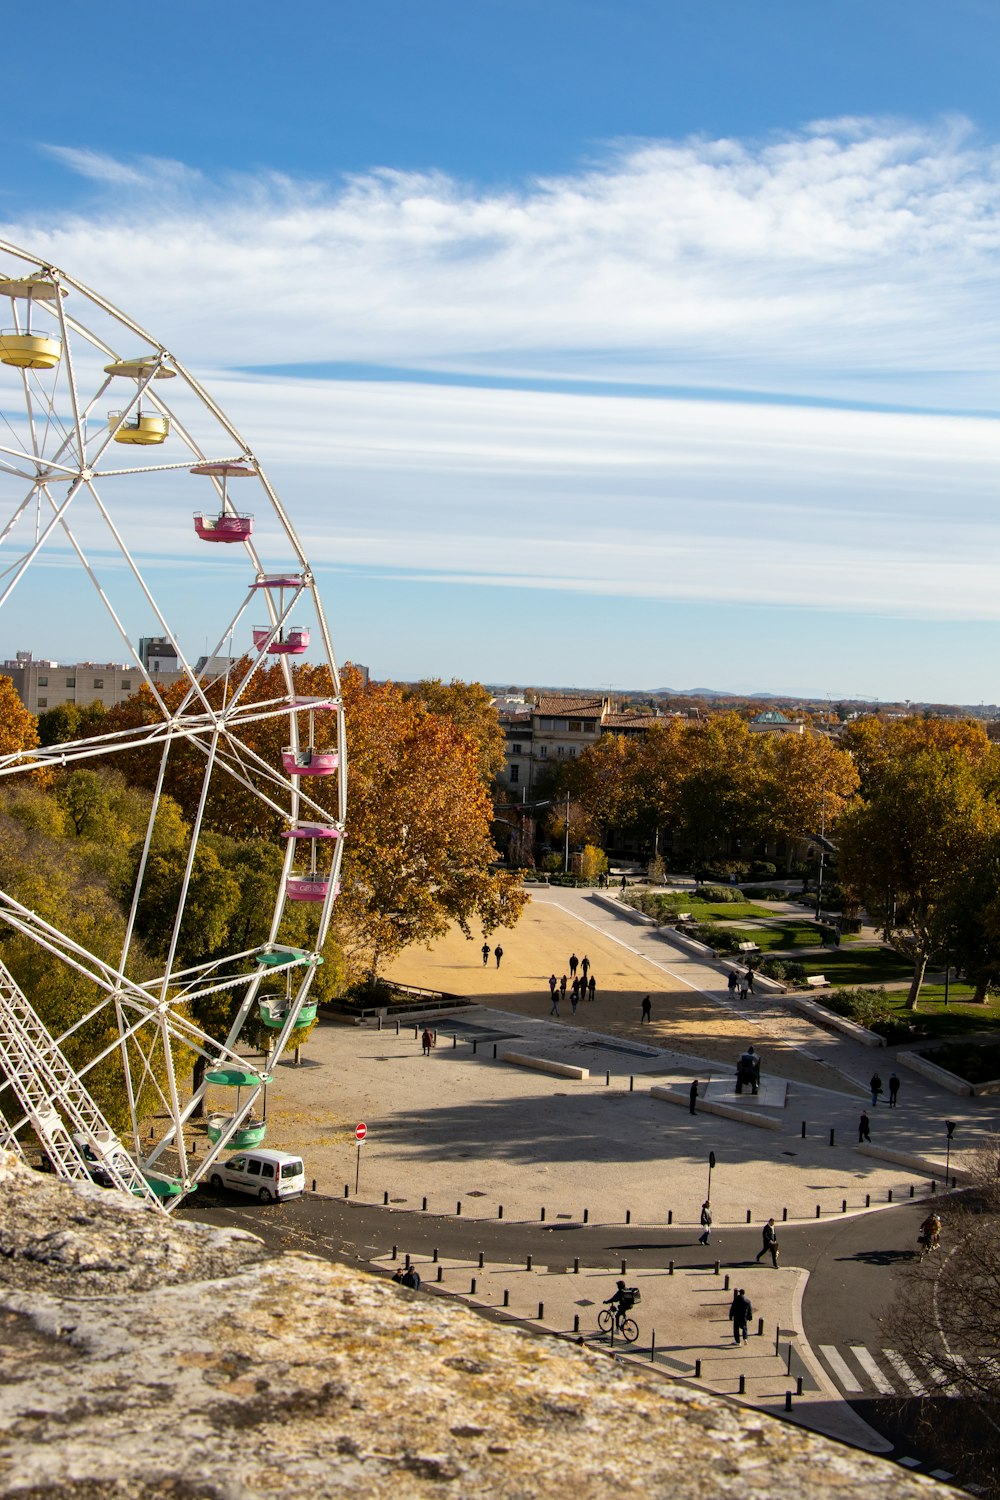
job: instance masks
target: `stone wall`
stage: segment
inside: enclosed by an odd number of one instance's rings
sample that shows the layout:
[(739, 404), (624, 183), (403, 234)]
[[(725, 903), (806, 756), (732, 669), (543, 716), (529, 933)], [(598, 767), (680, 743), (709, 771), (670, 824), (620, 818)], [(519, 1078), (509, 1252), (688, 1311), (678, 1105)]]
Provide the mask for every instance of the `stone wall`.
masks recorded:
[(935, 1483), (695, 1390), (664, 1382), (573, 1346), (500, 1328), (431, 1294), (411, 1293), (374, 1277), (297, 1254), (272, 1259), (252, 1236), (170, 1221), (112, 1193), (59, 1183), (0, 1153), (0, 1495), (29, 1500), (254, 1500), (258, 1497), (454, 1497), (680, 1500), (757, 1496), (771, 1500), (855, 1496), (904, 1499), (942, 1491)]

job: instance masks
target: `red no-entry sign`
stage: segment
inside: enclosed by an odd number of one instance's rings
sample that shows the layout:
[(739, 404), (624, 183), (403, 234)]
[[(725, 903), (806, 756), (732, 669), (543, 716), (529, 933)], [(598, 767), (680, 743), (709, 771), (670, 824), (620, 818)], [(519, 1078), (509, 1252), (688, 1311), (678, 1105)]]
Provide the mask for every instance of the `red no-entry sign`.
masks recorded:
[(356, 1140), (360, 1143), (366, 1139), (367, 1133), (367, 1125), (363, 1122), (359, 1122), (355, 1128), (355, 1134)]

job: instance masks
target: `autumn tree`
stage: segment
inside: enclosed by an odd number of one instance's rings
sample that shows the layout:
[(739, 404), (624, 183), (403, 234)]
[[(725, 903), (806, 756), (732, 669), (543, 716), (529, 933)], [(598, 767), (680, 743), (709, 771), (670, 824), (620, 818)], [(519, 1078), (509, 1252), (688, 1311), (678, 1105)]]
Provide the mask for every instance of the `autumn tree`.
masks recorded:
[(505, 757), (505, 743), (497, 709), (485, 687), (477, 682), (467, 683), (454, 678), (448, 685), (439, 679), (426, 679), (404, 690), (404, 695), (420, 704), (427, 711), (448, 718), (468, 735), (475, 749), (481, 778), (486, 786), (490, 786), (504, 765)]
[(916, 1009), (928, 959), (939, 948), (951, 904), (968, 868), (971, 849), (998, 830), (997, 808), (984, 797), (973, 766), (960, 746), (944, 750), (927, 748), (885, 764), (879, 771), (868, 799), (857, 803), (844, 814), (839, 827), (839, 870), (842, 883), (866, 908), (873, 921), (882, 929), (884, 939), (911, 962), (914, 970), (906, 1007)]
[(8, 676), (0, 674), (0, 756), (10, 755), (22, 750), (35, 748), (39, 744), (37, 720), (23, 705), (14, 687), (13, 680)]
[(342, 869), (343, 893), (335, 909), (335, 924), (346, 954), (357, 971), (374, 980), (387, 960), (414, 942), (429, 943), (455, 920), (467, 934), (474, 918), (486, 932), (515, 923), (525, 899), (513, 876), (490, 870), (496, 855), (490, 836), (492, 810), (477, 750), (468, 733), (448, 717), (431, 712), (392, 683), (366, 686), (357, 672), (348, 669), (344, 674), (343, 689), (351, 752), (347, 841)]
[(954, 750), (974, 766), (982, 765), (990, 753), (990, 742), (984, 726), (976, 721), (913, 716), (908, 718), (887, 720), (871, 714), (847, 725), (842, 741), (843, 748), (851, 754), (858, 773), (861, 793), (865, 798), (875, 789), (881, 776), (902, 759), (925, 750)]

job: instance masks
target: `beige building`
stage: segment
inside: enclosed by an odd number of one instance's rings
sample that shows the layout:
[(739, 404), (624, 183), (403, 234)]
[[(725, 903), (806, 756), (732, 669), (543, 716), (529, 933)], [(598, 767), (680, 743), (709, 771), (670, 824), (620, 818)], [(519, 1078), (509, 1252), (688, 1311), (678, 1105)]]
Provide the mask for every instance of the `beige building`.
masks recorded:
[[(48, 660), (36, 660), (30, 652), (18, 652), (15, 660), (5, 662), (0, 670), (10, 678), (24, 706), (35, 715), (57, 706), (72, 704), (82, 707), (97, 701), (110, 708), (126, 699), (139, 689), (143, 679), (139, 667), (118, 663), (96, 663), (92, 662), (64, 663)], [(182, 674), (175, 670), (151, 670), (151, 675), (166, 683), (176, 681)]]
[(541, 695), (529, 711), (500, 714), (506, 742), (506, 762), (498, 779), (516, 799), (529, 800), (535, 783), (542, 772), (551, 765), (576, 758), (589, 746), (595, 744), (604, 733), (625, 734), (644, 733), (658, 717), (646, 710), (629, 709), (619, 713), (611, 699), (602, 696), (563, 694)]

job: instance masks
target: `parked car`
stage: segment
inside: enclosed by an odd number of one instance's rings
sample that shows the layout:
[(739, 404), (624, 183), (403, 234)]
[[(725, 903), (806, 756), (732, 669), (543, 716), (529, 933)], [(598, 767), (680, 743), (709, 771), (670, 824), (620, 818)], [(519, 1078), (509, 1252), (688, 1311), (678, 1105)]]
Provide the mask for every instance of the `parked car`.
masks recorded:
[(97, 1150), (88, 1140), (83, 1132), (74, 1132), (72, 1139), (83, 1158), (92, 1180), (103, 1187), (111, 1187), (115, 1185), (112, 1177), (107, 1169), (106, 1163), (119, 1159), (126, 1164), (128, 1160), (127, 1154), (117, 1136), (97, 1137)]
[(225, 1189), (252, 1194), (265, 1203), (302, 1194), (305, 1189), (304, 1165), (301, 1157), (291, 1153), (267, 1149), (256, 1149), (242, 1152), (216, 1163), (210, 1176), (210, 1184), (215, 1190)]

